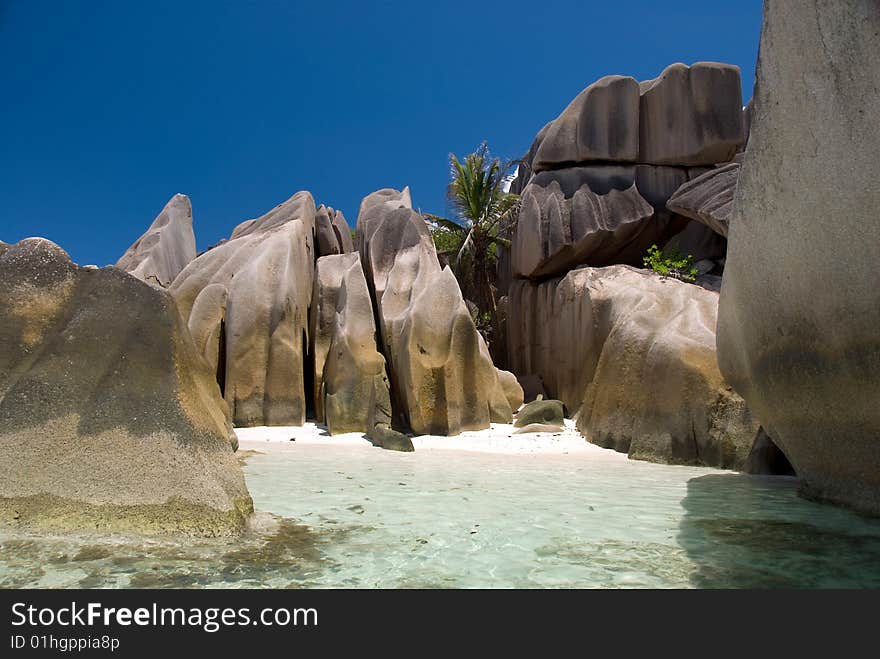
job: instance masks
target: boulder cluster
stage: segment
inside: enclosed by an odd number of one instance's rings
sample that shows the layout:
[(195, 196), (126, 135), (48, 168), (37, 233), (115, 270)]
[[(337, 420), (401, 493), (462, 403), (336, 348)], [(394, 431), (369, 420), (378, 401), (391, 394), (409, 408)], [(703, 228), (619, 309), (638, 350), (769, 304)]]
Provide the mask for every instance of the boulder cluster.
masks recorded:
[[(743, 109), (739, 69), (722, 63), (673, 64), (650, 82), (612, 75), (590, 85), (538, 133), (511, 188), (523, 198), (506, 265), (507, 362), (516, 375), (496, 368), (450, 268), (441, 266), (427, 223), (413, 208), (409, 190), (382, 189), (363, 198), (353, 236), (343, 215), (300, 191), (262, 216), (242, 222), (220, 243), (197, 255), (190, 201), (176, 194), (114, 267), (77, 266), (55, 243), (36, 237), (0, 249), (0, 524), (25, 529), (75, 529), (227, 535), (241, 531), (254, 507), (235, 454), (234, 426), (300, 425), (313, 416), (332, 435), (357, 431), (386, 449), (413, 450), (406, 433), (450, 435), (510, 422), (518, 409), (517, 433), (561, 430), (566, 410), (587, 440), (647, 460), (799, 475), (805, 494), (880, 514), (880, 316), (876, 217), (880, 196), (875, 174), (880, 137), (873, 108), (880, 106), (880, 9), (858, 0), (803, 6), (766, 2), (755, 101)], [(695, 285), (639, 268), (654, 244), (695, 256), (700, 276)]]
[(718, 279), (708, 275), (696, 286), (637, 269), (650, 246), (674, 247), (700, 261), (701, 275), (721, 274), (726, 254), (727, 223), (750, 111), (743, 109), (739, 68), (730, 65), (703, 62), (692, 65), (672, 64), (656, 79), (640, 83), (630, 77), (608, 76), (587, 87), (539, 133), (522, 162), (513, 190), (522, 194), (522, 209), (512, 242), (511, 261), (513, 279), (508, 288), (508, 364), (524, 383), (540, 381), (547, 394), (563, 402), (588, 440), (645, 459), (666, 462), (744, 468), (759, 430), (745, 403), (722, 378), (714, 352), (718, 292)]
[(452, 435), (511, 420), (523, 393), (513, 375), (495, 368), (449, 268), (441, 268), (424, 220), (411, 207), (408, 191), (382, 190), (365, 198), (357, 224), (357, 247), (342, 213), (315, 204), (310, 192), (300, 192), (262, 216), (238, 224), (227, 239), (196, 256), (191, 206), (186, 195), (175, 195), (144, 234), (112, 268), (77, 267), (59, 247), (44, 239), (27, 239), (15, 245), (0, 244), (0, 436), (0, 523), (22, 528), (79, 529), (224, 535), (241, 531), (253, 506), (233, 451), (238, 447), (232, 426), (300, 425), (312, 414), (332, 433), (361, 432), (382, 448), (413, 450), (406, 432)]
[(667, 208), (667, 203), (683, 185), (702, 188), (699, 178), (715, 170), (716, 165), (732, 162), (747, 140), (739, 67), (717, 63), (702, 62), (689, 66), (674, 64), (666, 68), (658, 78), (640, 83), (631, 77), (607, 76), (588, 86), (552, 121), (540, 131), (522, 162), (511, 190), (522, 194), (522, 209), (512, 247), (512, 269), (514, 277), (536, 279), (562, 275), (577, 265), (601, 266), (626, 264), (640, 267), (646, 251), (651, 245), (672, 246), (712, 263), (708, 269), (721, 269), (727, 241), (697, 213), (683, 213)]

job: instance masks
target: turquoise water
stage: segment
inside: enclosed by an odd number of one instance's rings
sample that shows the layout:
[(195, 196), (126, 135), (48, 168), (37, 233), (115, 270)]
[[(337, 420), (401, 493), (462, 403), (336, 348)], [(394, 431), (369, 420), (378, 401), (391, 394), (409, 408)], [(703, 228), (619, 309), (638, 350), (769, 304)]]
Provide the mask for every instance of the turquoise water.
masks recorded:
[(880, 521), (798, 498), (794, 478), (752, 477), (709, 469), (666, 466), (634, 461), (596, 460), (587, 455), (497, 455), (438, 450), (403, 454), (356, 446), (281, 445), (249, 457), (244, 471), (259, 512), (253, 529), (242, 540), (226, 541), (106, 538), (53, 538), (0, 535), (0, 586), (11, 587), (482, 587), (526, 588), (563, 587), (880, 587)]

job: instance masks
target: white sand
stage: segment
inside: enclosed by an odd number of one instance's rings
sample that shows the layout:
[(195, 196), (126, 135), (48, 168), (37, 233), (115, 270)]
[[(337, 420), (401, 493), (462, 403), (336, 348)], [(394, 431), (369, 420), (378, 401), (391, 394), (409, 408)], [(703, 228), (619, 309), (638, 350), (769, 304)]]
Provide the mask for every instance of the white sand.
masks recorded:
[[(417, 452), (429, 450), (449, 450), (516, 455), (538, 454), (547, 455), (588, 454), (595, 459), (627, 461), (627, 455), (608, 449), (604, 449), (589, 443), (576, 429), (573, 421), (565, 420), (565, 428), (555, 433), (538, 433), (514, 434), (514, 426), (507, 424), (492, 424), (490, 429), (475, 431), (467, 431), (452, 437), (426, 435), (413, 437), (412, 442)], [(351, 433), (333, 436), (328, 435), (325, 428), (310, 422), (302, 426), (236, 428), (236, 433), (242, 448), (255, 449), (268, 442), (336, 446), (362, 446), (372, 448), (372, 444), (359, 433)]]

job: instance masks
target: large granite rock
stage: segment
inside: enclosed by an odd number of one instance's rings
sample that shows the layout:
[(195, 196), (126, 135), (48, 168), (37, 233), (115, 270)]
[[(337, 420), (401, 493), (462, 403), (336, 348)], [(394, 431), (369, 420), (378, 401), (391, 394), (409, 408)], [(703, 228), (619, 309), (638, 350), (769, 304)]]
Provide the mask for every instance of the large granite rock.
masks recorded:
[(633, 162), (637, 159), (639, 144), (639, 83), (631, 77), (607, 76), (592, 84), (582, 91), (548, 127), (545, 134), (536, 149), (532, 166), (533, 171), (538, 172), (564, 165), (589, 161), (612, 162)]
[(0, 251), (0, 431), (0, 523), (24, 529), (160, 532), (181, 532), (202, 535), (228, 535), (240, 530), (253, 507), (233, 451), (234, 437), (214, 375), (200, 358), (171, 296), (115, 268), (89, 269), (76, 267), (58, 246), (34, 237)]
[(307, 403), (304, 370), (308, 344), (309, 308), (312, 297), (315, 251), (313, 243), (316, 208), (309, 192), (300, 192), (261, 217), (238, 224), (229, 240), (199, 256), (178, 275), (170, 289), (201, 350), (211, 353), (217, 347), (217, 356), (205, 355), (210, 362), (224, 365), (217, 375), (236, 426), (277, 425), (300, 425), (305, 422)]
[(638, 162), (645, 164), (690, 166), (709, 165), (732, 160), (738, 149), (745, 141), (743, 130), (741, 81), (739, 68), (733, 65), (711, 62), (699, 62), (689, 67), (680, 63), (669, 65), (657, 79), (641, 82), (639, 147)]
[(193, 228), (192, 210), (189, 198), (182, 194), (176, 194), (168, 202), (145, 233), (131, 246), (116, 263), (117, 267), (150, 284), (167, 288), (184, 267), (196, 257), (196, 249)]
[(347, 221), (342, 213), (331, 208), (322, 205), (317, 208), (315, 220), (317, 251), (318, 256), (349, 253), (354, 251), (354, 247)]
[(674, 167), (594, 165), (541, 172), (532, 176), (522, 195), (522, 205), (511, 247), (512, 270), (515, 277), (540, 279), (560, 275), (580, 265), (599, 267), (615, 264), (641, 265), (647, 249), (654, 244), (662, 245), (687, 227), (687, 220), (666, 210), (666, 201), (688, 178), (688, 169)]
[(384, 358), (377, 350), (377, 341), (372, 302), (357, 252), (322, 257), (317, 260), (312, 311), (312, 336), (313, 346), (315, 414), (317, 421), (325, 423), (331, 435), (349, 432), (369, 432), (378, 424), (391, 425), (391, 411), (389, 385)]
[(865, 0), (816, 3), (766, 2), (751, 131), (730, 219), (729, 248), (718, 321), (718, 355), (722, 373), (747, 402), (796, 470), (805, 494), (880, 515), (880, 299), (880, 243), (877, 233), (880, 192), (876, 177), (880, 140), (876, 110), (880, 104), (880, 3)]
[(515, 372), (540, 375), (548, 394), (564, 402), (568, 410), (575, 410), (578, 429), (593, 443), (628, 453), (631, 457), (662, 462), (738, 468), (745, 462), (759, 428), (743, 401), (723, 380), (715, 358), (715, 324), (718, 295), (699, 287), (620, 265), (604, 268), (582, 268), (568, 273), (564, 278), (537, 283), (522, 280), (512, 283), (510, 294), (511, 315), (509, 358)]
[(721, 236), (727, 237), (730, 215), (740, 169), (740, 163), (729, 163), (705, 173), (683, 184), (669, 199), (666, 205), (670, 211), (703, 223)]
[(688, 225), (688, 219), (670, 209), (667, 202), (683, 185), (720, 163), (732, 160), (745, 140), (738, 67), (715, 63), (698, 63), (690, 67), (678, 63), (669, 67), (656, 79), (639, 84), (631, 78), (611, 76), (594, 83), (574, 99), (559, 117), (544, 127), (521, 162), (511, 189), (523, 196), (523, 207), (513, 239), (511, 262), (514, 277), (540, 279), (560, 275), (581, 264), (599, 267), (614, 264), (641, 266), (646, 250), (653, 244), (663, 245), (681, 233), (678, 242), (699, 252), (705, 258), (724, 258), (725, 242)]
[(408, 188), (402, 192), (386, 189), (370, 194), (362, 201), (357, 224), (357, 243), (367, 280), (376, 306), (383, 353), (387, 360), (393, 387), (392, 401), (397, 425), (408, 425), (417, 434), (455, 435), (464, 430), (487, 428), (491, 422), (510, 422), (512, 415), (511, 405), (484, 341), (476, 329), (461, 294), (457, 281), (449, 268), (441, 269), (430, 233), (422, 217), (412, 209)]

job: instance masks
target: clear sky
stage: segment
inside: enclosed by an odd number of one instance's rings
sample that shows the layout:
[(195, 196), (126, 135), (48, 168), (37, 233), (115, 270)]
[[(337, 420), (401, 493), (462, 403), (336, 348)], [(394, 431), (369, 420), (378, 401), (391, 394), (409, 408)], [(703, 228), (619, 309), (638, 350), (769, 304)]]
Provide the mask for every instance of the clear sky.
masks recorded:
[(183, 192), (192, 199), (198, 249), (214, 244), (242, 220), (257, 217), (302, 188), (312, 192), (317, 202), (340, 208), (353, 225), (362, 196), (382, 187), (411, 187), (414, 204), (425, 211), (444, 214), (449, 152), (467, 154), (485, 138), (496, 155), (515, 159), (527, 149), (535, 133), (589, 83), (609, 73), (652, 79), (669, 63), (716, 60), (741, 66), (745, 99), (751, 98), (761, 19), (761, 1), (666, 0), (396, 1), (170, 1), (0, 0), (0, 240), (11, 242), (38, 234), (59, 243), (78, 263), (111, 264), (144, 231), (172, 194)]

